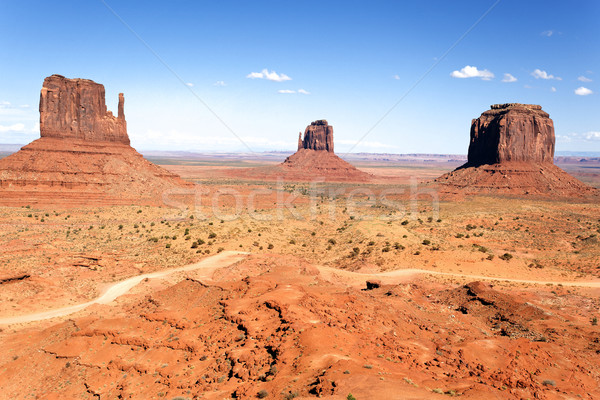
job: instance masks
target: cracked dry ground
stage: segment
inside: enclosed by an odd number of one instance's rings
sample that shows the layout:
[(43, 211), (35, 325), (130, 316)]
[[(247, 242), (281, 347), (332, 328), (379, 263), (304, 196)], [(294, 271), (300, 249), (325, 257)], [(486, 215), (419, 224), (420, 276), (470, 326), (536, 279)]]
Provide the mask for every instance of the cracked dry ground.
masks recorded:
[[(422, 280), (364, 290), (323, 280), (316, 267), (289, 256), (254, 256), (226, 270), (218, 270), (212, 280), (202, 282), (189, 278), (165, 289), (140, 297), (131, 296), (121, 307), (95, 306), (92, 316), (75, 318), (42, 330), (31, 328), (13, 333), (1, 332), (4, 351), (0, 358), (1, 398), (80, 399), (143, 399), (166, 398), (246, 399), (263, 397), (281, 399), (325, 397), (345, 399), (351, 392), (356, 399), (420, 399), (459, 395), (467, 399), (527, 399), (596, 398), (600, 392), (597, 362), (600, 349), (598, 330), (583, 317), (576, 317), (574, 310), (597, 307), (590, 298), (561, 289), (554, 295), (547, 289), (496, 289), (481, 283), (449, 286)], [(558, 307), (549, 300), (558, 298), (562, 301)]]

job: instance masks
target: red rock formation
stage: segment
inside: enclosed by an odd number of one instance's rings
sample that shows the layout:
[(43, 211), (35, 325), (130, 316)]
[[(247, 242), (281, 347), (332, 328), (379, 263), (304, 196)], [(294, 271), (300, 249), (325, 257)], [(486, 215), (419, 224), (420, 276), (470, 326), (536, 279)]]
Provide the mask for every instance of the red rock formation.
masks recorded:
[(468, 166), (474, 166), (510, 162), (553, 163), (555, 139), (553, 122), (547, 113), (541, 110), (541, 106), (513, 103), (492, 105), (490, 110), (486, 111), (478, 118), (472, 121), (468, 157)]
[(41, 138), (24, 147), (18, 152), (0, 160), (0, 205), (41, 204), (78, 205), (101, 204), (157, 204), (162, 202), (163, 193), (171, 189), (192, 186), (174, 174), (147, 161), (129, 145), (124, 112), (124, 95), (119, 93), (118, 117), (114, 117), (106, 108), (104, 86), (87, 79), (68, 79), (59, 75), (53, 75), (45, 79), (40, 98), (40, 124)]
[(123, 93), (119, 94), (118, 117), (114, 117), (112, 112), (108, 111), (105, 102), (105, 91), (104, 86), (87, 79), (68, 79), (60, 75), (53, 75), (46, 78), (41, 91), (39, 108), (40, 114), (40, 131), (41, 137), (69, 138), (91, 141), (105, 141), (129, 144), (124, 113), (124, 100)]
[(493, 193), (530, 194), (561, 196), (583, 196), (598, 194), (597, 190), (577, 180), (553, 164), (555, 138), (553, 122), (540, 106), (514, 103), (493, 105), (478, 118), (472, 121), (467, 164), (434, 180), (441, 184), (442, 192), (457, 193)]
[(330, 126), (326, 120), (318, 120), (313, 122), (305, 129), (304, 138), (302, 141), (302, 147), (299, 140), (299, 150), (301, 148), (315, 150), (325, 150), (332, 153), (334, 152), (333, 137), (333, 126)]
[(283, 163), (273, 167), (262, 167), (249, 169), (245, 171), (235, 170), (235, 176), (248, 178), (269, 180), (281, 178), (292, 181), (309, 181), (315, 179), (323, 179), (329, 181), (360, 182), (370, 180), (373, 176), (361, 171), (334, 154), (333, 133), (333, 127), (328, 124), (326, 120), (318, 120), (313, 122), (305, 129), (304, 138), (299, 133), (298, 144), (298, 151), (287, 158)]

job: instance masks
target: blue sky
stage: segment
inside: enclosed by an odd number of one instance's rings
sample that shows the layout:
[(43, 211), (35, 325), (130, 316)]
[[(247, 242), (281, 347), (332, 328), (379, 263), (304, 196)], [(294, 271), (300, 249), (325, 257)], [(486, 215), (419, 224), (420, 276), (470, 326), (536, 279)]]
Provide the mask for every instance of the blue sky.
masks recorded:
[[(117, 93), (125, 92), (125, 109), (132, 146), (144, 150), (248, 151), (293, 150), (299, 133), (313, 120), (326, 119), (335, 127), (336, 152), (445, 153), (466, 154), (471, 120), (495, 103), (514, 102), (541, 104), (554, 120), (559, 151), (600, 151), (600, 1), (520, 1), (508, 0), (492, 1), (313, 1), (291, 2), (265, 1), (242, 2), (61, 1), (6, 1), (0, 4), (0, 143), (26, 143), (40, 136), (37, 128), (39, 93), (44, 77), (53, 74), (92, 79), (105, 85), (108, 108), (116, 112)], [(442, 59), (443, 54), (491, 8), (490, 12)]]

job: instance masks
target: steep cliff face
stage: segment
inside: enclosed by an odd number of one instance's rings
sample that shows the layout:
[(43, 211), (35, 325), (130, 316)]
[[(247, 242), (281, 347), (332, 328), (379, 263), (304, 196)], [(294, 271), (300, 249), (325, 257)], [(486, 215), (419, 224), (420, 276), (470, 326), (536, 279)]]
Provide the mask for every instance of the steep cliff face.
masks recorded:
[(490, 110), (486, 111), (478, 118), (473, 120), (471, 125), (470, 140), (468, 155), (468, 166), (475, 166), (508, 162), (520, 162), (542, 164), (553, 163), (555, 144), (555, 138), (553, 122), (546, 112), (542, 111), (541, 106), (513, 103), (492, 105)]
[(118, 116), (114, 117), (112, 112), (108, 111), (105, 102), (105, 90), (103, 85), (86, 79), (69, 79), (59, 75), (52, 75), (44, 80), (40, 98), (40, 129), (41, 137), (68, 138), (90, 141), (111, 142), (126, 144), (130, 143), (127, 133), (127, 128), (124, 113), (124, 94), (119, 94)]
[(333, 153), (334, 151), (333, 136), (333, 126), (330, 126), (326, 120), (318, 120), (313, 122), (305, 129), (304, 138), (303, 140), (299, 141), (299, 146), (298, 151), (301, 148), (313, 150), (324, 150)]
[(20, 151), (0, 160), (0, 205), (40, 204), (80, 205), (139, 204), (161, 204), (166, 193), (173, 189), (194, 187), (189, 183), (184, 181), (176, 175), (148, 161), (129, 145), (124, 110), (124, 95), (119, 93), (118, 116), (114, 117), (106, 108), (104, 86), (87, 79), (68, 79), (59, 75), (52, 75), (44, 80), (40, 98), (40, 124), (41, 138), (23, 147)]
[(440, 184), (441, 193), (463, 194), (492, 193), (547, 195), (575, 197), (598, 196), (597, 190), (577, 180), (561, 169), (553, 164), (555, 145), (555, 138), (553, 122), (547, 113), (542, 110), (541, 106), (513, 103), (493, 105), (478, 118), (472, 121), (468, 154), (468, 162), (459, 168), (434, 180)]

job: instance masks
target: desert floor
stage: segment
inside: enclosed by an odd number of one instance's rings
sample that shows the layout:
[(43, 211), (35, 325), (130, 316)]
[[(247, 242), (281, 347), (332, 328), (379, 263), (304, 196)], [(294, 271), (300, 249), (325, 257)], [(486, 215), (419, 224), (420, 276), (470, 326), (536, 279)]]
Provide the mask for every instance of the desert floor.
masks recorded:
[[(543, 399), (600, 398), (600, 331), (597, 324), (600, 302), (600, 203), (570, 199), (487, 196), (446, 199), (422, 183), (450, 169), (446, 164), (412, 166), (370, 161), (360, 167), (381, 177), (371, 184), (309, 182), (264, 182), (231, 178), (231, 169), (242, 167), (225, 163), (166, 163), (166, 168), (198, 183), (198, 191), (184, 199), (168, 198), (173, 207), (127, 206), (61, 208), (59, 204), (0, 207), (0, 366), (1, 398), (85, 399), (140, 398), (257, 398), (418, 399), (460, 395), (464, 398)], [(576, 165), (566, 169), (597, 188), (600, 184), (596, 170)]]

